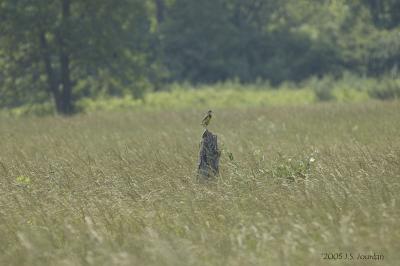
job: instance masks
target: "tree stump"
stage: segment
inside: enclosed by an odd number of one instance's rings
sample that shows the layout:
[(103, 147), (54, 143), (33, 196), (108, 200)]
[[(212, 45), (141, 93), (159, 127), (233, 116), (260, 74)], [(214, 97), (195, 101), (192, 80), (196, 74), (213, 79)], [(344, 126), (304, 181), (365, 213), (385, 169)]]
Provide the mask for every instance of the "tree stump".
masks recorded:
[(207, 128), (203, 133), (200, 145), (199, 161), (198, 170), (198, 179), (201, 181), (208, 180), (212, 179), (219, 174), (219, 160), (221, 153), (218, 148), (217, 135), (212, 134)]

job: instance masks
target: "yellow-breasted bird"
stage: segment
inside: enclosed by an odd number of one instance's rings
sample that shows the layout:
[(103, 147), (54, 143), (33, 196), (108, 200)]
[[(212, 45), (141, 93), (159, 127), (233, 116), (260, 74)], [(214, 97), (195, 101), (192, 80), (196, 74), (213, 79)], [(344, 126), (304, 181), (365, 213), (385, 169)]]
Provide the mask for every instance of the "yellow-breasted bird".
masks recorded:
[(209, 124), (212, 117), (212, 112), (210, 109), (207, 113), (207, 114), (203, 119), (201, 124), (202, 124), (206, 129)]

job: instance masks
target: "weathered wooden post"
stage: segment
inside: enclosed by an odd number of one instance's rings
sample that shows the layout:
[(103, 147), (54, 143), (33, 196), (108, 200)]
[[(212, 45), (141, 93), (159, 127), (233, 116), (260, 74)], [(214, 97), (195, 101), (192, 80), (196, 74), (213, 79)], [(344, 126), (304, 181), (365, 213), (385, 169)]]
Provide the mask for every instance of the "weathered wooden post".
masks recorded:
[(212, 134), (208, 129), (205, 129), (200, 144), (199, 162), (198, 169), (198, 177), (199, 181), (210, 180), (219, 174), (219, 160), (221, 153), (218, 147), (217, 139), (217, 135)]

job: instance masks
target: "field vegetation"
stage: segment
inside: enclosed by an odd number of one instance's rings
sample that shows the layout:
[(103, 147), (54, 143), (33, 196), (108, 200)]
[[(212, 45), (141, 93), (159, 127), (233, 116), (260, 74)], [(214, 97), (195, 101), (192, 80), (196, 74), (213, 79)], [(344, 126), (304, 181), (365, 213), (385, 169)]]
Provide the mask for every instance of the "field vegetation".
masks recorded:
[[(199, 124), (204, 110), (182, 109), (144, 110), (134, 109), (122, 112), (101, 111), (84, 113), (69, 118), (57, 117), (20, 117), (0, 116), (0, 265), (239, 265), (365, 265), (398, 265), (400, 245), (400, 166), (400, 102), (369, 101), (365, 103), (320, 103), (311, 105), (217, 108), (210, 129), (218, 135), (222, 151), (220, 176), (213, 182), (201, 184), (196, 181), (198, 147), (202, 129)], [(323, 260), (324, 253), (352, 253), (354, 260)], [(384, 261), (357, 261), (358, 254), (375, 254), (384, 254)], [(213, 93), (205, 91), (192, 93)]]
[[(400, 98), (400, 79), (398, 75), (375, 78), (362, 77), (348, 73), (340, 79), (336, 79), (331, 76), (326, 76), (322, 78), (313, 77), (301, 83), (285, 82), (278, 86), (272, 86), (269, 82), (261, 81), (254, 83), (244, 84), (236, 80), (206, 85), (192, 85), (188, 83), (177, 83), (166, 85), (161, 91), (145, 93), (142, 97), (136, 98), (128, 93), (115, 97), (105, 94), (101, 94), (97, 96), (85, 97), (77, 101), (76, 107), (79, 112), (90, 113), (101, 111), (145, 110), (149, 111), (166, 110), (182, 110), (190, 108), (195, 108), (201, 110), (210, 106), (214, 108), (238, 108), (284, 106), (297, 106), (323, 102), (352, 103), (367, 102), (371, 100), (395, 100)], [(15, 117), (28, 115), (43, 116), (55, 114), (56, 110), (54, 104), (49, 102), (27, 104), (17, 107), (0, 110), (0, 113)]]

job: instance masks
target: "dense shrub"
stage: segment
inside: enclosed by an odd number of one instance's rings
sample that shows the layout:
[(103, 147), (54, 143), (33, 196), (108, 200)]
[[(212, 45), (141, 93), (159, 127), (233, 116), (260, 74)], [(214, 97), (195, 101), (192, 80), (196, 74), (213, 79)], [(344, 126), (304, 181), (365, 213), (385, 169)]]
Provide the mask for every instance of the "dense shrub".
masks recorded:
[(400, 78), (387, 78), (379, 81), (374, 87), (369, 90), (369, 93), (372, 98), (380, 99), (381, 100), (396, 99), (400, 98)]
[(332, 77), (329, 76), (324, 78), (319, 80), (320, 79), (313, 78), (308, 82), (310, 87), (311, 87), (315, 94), (316, 98), (320, 101), (330, 101), (334, 99), (334, 97), (332, 93), (332, 91), (334, 88), (334, 81)]

